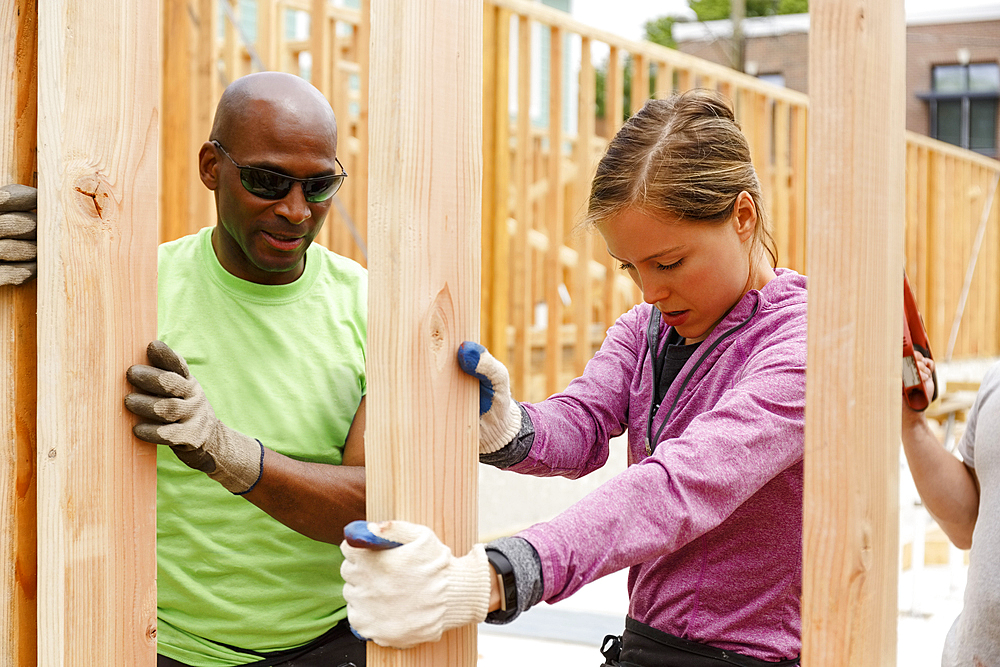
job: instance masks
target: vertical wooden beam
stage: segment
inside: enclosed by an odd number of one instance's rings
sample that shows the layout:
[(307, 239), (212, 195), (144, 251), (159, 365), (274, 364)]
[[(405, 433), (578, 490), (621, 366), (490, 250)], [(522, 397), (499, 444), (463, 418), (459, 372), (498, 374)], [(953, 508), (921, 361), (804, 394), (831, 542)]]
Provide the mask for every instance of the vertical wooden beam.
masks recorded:
[(41, 5), (39, 13), (39, 208), (38, 365), (38, 582), (39, 666), (90, 667), (97, 665), (153, 666), (155, 659), (156, 600), (155, 579), (155, 446), (135, 441), (122, 399), (128, 390), (124, 375), (127, 366), (145, 360), (145, 345), (156, 336), (156, 282), (158, 133), (160, 88), (159, 13), (158, 4), (107, 0), (69, 0)]
[[(595, 135), (595, 97), (596, 81), (592, 58), (590, 37), (582, 36), (581, 41), (581, 62), (579, 76), (578, 134), (575, 156), (577, 171), (574, 184), (575, 192), (574, 199), (584, 211), (589, 198), (590, 186), (595, 168), (592, 148)], [(593, 281), (589, 273), (594, 251), (594, 234), (586, 230), (573, 236), (573, 244), (578, 253), (578, 259), (573, 271), (573, 314), (576, 330), (573, 370), (576, 375), (582, 374), (588, 361), (592, 357), (591, 324), (594, 318)]]
[[(371, 78), (379, 84), (370, 88), (371, 156), (370, 166), (369, 423), (366, 439), (368, 518), (374, 520), (397, 518), (429, 525), (454, 553), (465, 554), (476, 540), (478, 385), (458, 370), (456, 355), (459, 342), (479, 335), (479, 293), (482, 149), (483, 3), (456, 0), (399, 0), (371, 5), (371, 41), (382, 46), (371, 53)], [(440, 641), (403, 651), (368, 645), (368, 666), (474, 667), (477, 658), (475, 625), (449, 631)], [(399, 39), (403, 35), (435, 35), (433, 40)]]
[(173, 240), (189, 233), (189, 216), (192, 206), (193, 193), (205, 187), (189, 177), (195, 167), (196, 155), (191, 153), (194, 119), (192, 94), (192, 75), (194, 32), (186, 0), (163, 0), (163, 25), (162, 56), (163, 80), (162, 133), (160, 149), (161, 169), (161, 235), (164, 240)]
[(530, 105), (531, 85), (531, 24), (526, 16), (520, 15), (518, 19), (518, 46), (516, 156), (517, 185), (516, 189), (515, 212), (517, 225), (511, 244), (511, 263), (512, 291), (511, 306), (514, 329), (512, 362), (509, 366), (511, 372), (512, 392), (514, 396), (526, 396), (531, 374), (531, 346), (528, 333), (532, 323), (533, 302), (531, 296), (533, 271), (529, 259), (531, 252), (528, 241), (532, 220), (532, 210), (530, 194), (532, 150)]
[[(276, 0), (257, 0), (257, 19), (256, 46), (257, 54), (264, 69), (269, 70), (278, 70), (280, 61), (279, 46), (281, 42), (283, 22), (280, 16), (285, 10), (283, 5)], [(325, 30), (325, 12), (321, 8), (313, 10), (313, 29)], [(316, 67), (317, 55), (313, 49), (313, 67), (312, 84), (322, 91), (327, 92), (318, 82), (326, 81), (316, 75)]]
[[(361, 0), (360, 11), (362, 19), (357, 28), (355, 43), (359, 81), (358, 116), (356, 130), (357, 144), (358, 148), (351, 178), (354, 182), (352, 186), (354, 224), (367, 244), (369, 200), (369, 157), (371, 153), (369, 138), (369, 94), (371, 78), (370, 73), (371, 13), (370, 0)], [(360, 249), (352, 242), (351, 247), (353, 251), (352, 258), (364, 262)], [(357, 179), (353, 176), (356, 171)]]
[(770, 199), (773, 203), (771, 210), (774, 234), (778, 253), (779, 265), (786, 266), (790, 256), (790, 235), (789, 212), (790, 189), (789, 158), (789, 111), (787, 102), (779, 100), (774, 102), (774, 167), (772, 174), (774, 183), (771, 190), (775, 195)]
[(545, 365), (545, 393), (550, 395), (560, 390), (560, 374), (563, 354), (561, 336), (563, 305), (559, 289), (564, 282), (564, 274), (560, 254), (563, 245), (565, 208), (565, 190), (563, 182), (563, 56), (565, 47), (562, 29), (554, 25), (550, 30), (548, 146), (549, 150), (546, 176), (549, 184), (545, 209), (548, 244), (545, 260), (547, 281), (544, 295), (547, 306)]
[(631, 60), (633, 68), (630, 95), (630, 115), (633, 115), (639, 111), (650, 97), (649, 64), (648, 58), (642, 54), (632, 54)]
[(902, 0), (860, 4), (835, 0), (814, 0), (810, 7), (810, 82), (808, 246), (810, 288), (805, 440), (803, 599), (802, 603), (803, 665), (810, 667), (879, 667), (896, 664), (898, 529), (898, 472), (902, 317), (901, 292), (904, 179), (905, 28)]
[(192, 78), (192, 114), (193, 120), (189, 142), (189, 163), (185, 170), (190, 182), (189, 189), (191, 200), (187, 229), (176, 237), (162, 237), (160, 241), (167, 241), (215, 224), (214, 194), (202, 185), (197, 168), (197, 158), (200, 147), (209, 137), (214, 117), (214, 110), (221, 96), (222, 88), (219, 69), (220, 55), (218, 44), (219, 15), (216, 0), (192, 0), (188, 7), (197, 9), (196, 34), (193, 52), (194, 64), (194, 74)]
[(673, 65), (665, 61), (657, 62), (657, 71), (655, 97), (657, 99), (667, 99), (673, 92), (673, 83), (675, 71)]
[[(36, 664), (36, 497), (35, 451), (36, 339), (36, 281), (20, 287), (0, 287), (0, 365), (5, 370), (0, 375), (0, 667), (32, 666)], [(35, 0), (3, 0), (0, 4), (0, 72), (7, 74), (0, 79), (0, 184), (35, 184), (36, 89), (37, 85), (37, 9)]]
[(484, 109), (483, 238), (483, 267), (481, 283), (481, 309), (488, 319), (483, 325), (482, 340), (500, 362), (506, 364), (508, 343), (507, 327), (510, 316), (510, 233), (508, 229), (509, 210), (510, 154), (509, 72), (511, 15), (509, 10), (501, 7), (487, 6), (484, 15)]
[(312, 58), (311, 83), (321, 91), (328, 99), (333, 100), (333, 92), (330, 88), (331, 78), (331, 70), (333, 63), (333, 32), (330, 21), (327, 14), (328, 0), (313, 0), (310, 25), (310, 49)]
[[(617, 47), (611, 46), (609, 51), (607, 75), (605, 90), (605, 123), (606, 137), (611, 140), (623, 124), (624, 105), (623, 84), (623, 76), (620, 53)], [(621, 313), (617, 301), (616, 279), (618, 275), (617, 270), (618, 263), (608, 254), (604, 254), (603, 258), (606, 269), (606, 279), (603, 292), (603, 322), (605, 329), (610, 328)]]

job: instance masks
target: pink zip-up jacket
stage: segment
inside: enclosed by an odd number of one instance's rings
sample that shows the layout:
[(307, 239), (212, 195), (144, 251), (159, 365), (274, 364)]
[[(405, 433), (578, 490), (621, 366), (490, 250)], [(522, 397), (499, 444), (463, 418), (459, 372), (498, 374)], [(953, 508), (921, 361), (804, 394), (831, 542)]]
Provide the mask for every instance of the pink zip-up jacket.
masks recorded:
[[(606, 463), (610, 439), (628, 429), (629, 467), (557, 517), (518, 533), (536, 549), (542, 562), (543, 599), (552, 602), (567, 597), (589, 582), (629, 566), (630, 617), (670, 634), (772, 662), (796, 657), (800, 651), (800, 619), (803, 457), (806, 351), (806, 279), (791, 270), (777, 269), (777, 277), (761, 289), (748, 292), (699, 347), (670, 386), (653, 422), (654, 452), (647, 455), (646, 435), (653, 391), (652, 364), (646, 340), (652, 305), (638, 305), (618, 319), (595, 357), (565, 391), (537, 404), (523, 404), (536, 431), (528, 458), (509, 469), (524, 474), (580, 477)], [(662, 324), (661, 347), (667, 330)]]

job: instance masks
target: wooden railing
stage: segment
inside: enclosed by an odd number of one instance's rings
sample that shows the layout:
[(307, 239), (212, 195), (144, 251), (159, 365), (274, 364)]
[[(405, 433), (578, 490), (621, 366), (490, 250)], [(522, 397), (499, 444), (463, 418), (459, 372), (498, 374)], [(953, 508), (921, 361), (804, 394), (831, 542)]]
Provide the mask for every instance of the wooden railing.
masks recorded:
[[(482, 341), (511, 368), (516, 397), (536, 401), (561, 388), (581, 372), (615, 318), (640, 299), (637, 290), (609, 258), (598, 236), (574, 230), (585, 208), (593, 170), (610, 137), (645, 100), (696, 87), (718, 89), (733, 101), (742, 129), (748, 138), (772, 221), (780, 264), (805, 273), (807, 96), (655, 44), (631, 41), (580, 23), (563, 13), (526, 0), (486, 0), (484, 7), (484, 136)], [(330, 99), (339, 118), (339, 158), (350, 175), (318, 242), (364, 263), (367, 203), (367, 0), (356, 10), (335, 7), (326, 0), (258, 0), (253, 43), (234, 2), (222, 13), (216, 0), (196, 0), (189, 5), (166, 0), (163, 159), (163, 240), (174, 238), (215, 222), (211, 198), (198, 181), (194, 156), (208, 134), (212, 113), (224, 83), (257, 68), (279, 69), (309, 77)], [(1000, 246), (1000, 212), (993, 183), (1000, 172), (999, 163), (911, 133), (908, 137), (906, 222), (906, 268), (925, 317), (936, 356), (964, 357), (1000, 355)], [(308, 31), (291, 31), (290, 17), (310, 16)], [(962, 300), (972, 250), (978, 249), (978, 264)], [(955, 336), (953, 323), (964, 301), (964, 312)]]

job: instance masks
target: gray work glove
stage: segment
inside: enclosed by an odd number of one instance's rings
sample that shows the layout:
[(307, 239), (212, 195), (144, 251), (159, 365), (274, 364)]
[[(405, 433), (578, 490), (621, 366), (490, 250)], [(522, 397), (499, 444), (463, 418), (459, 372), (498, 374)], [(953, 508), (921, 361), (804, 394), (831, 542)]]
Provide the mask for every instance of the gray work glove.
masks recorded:
[(144, 393), (129, 393), (125, 399), (126, 408), (146, 421), (135, 424), (133, 431), (136, 437), (147, 442), (170, 446), (179, 459), (190, 467), (203, 472), (234, 494), (244, 494), (254, 487), (262, 474), (263, 444), (234, 430), (218, 420), (198, 381), (191, 375), (184, 359), (161, 341), (156, 340), (147, 345), (147, 357), (153, 366), (133, 365), (126, 372), (127, 381)]
[(37, 190), (31, 187), (15, 184), (0, 187), (0, 285), (20, 285), (34, 278), (37, 273), (36, 250), (37, 216), (32, 211), (36, 208)]

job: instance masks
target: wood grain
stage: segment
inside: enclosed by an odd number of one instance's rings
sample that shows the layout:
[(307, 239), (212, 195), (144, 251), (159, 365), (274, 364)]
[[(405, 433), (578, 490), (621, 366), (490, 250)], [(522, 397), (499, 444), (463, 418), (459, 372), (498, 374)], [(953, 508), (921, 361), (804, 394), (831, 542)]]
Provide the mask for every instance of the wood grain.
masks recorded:
[[(36, 664), (36, 476), (35, 472), (36, 312), (37, 282), (22, 286), (0, 288), (0, 366), (6, 370), (0, 374), (0, 667), (30, 666)], [(9, 74), (0, 79), (0, 185), (12, 183), (35, 185), (36, 105), (37, 71), (37, 10), (35, 0), (1, 0), (0, 5), (0, 71)]]
[(40, 629), (38, 664), (43, 667), (152, 666), (155, 660), (156, 597), (155, 580), (155, 446), (137, 442), (131, 434), (132, 419), (123, 406), (126, 367), (145, 360), (145, 345), (156, 336), (156, 286), (158, 123), (160, 90), (159, 13), (158, 4), (100, 0), (70, 0), (39, 7), (39, 173), (39, 242), (38, 337), (38, 620)]
[(802, 632), (802, 664), (809, 667), (879, 667), (896, 664), (898, 533), (898, 476), (902, 307), (901, 292), (905, 146), (904, 89), (905, 30), (902, 0), (874, 3), (816, 0), (811, 5), (808, 217), (809, 311), (806, 423)]
[[(430, 525), (455, 554), (465, 554), (476, 540), (477, 500), (478, 384), (459, 370), (455, 357), (460, 342), (479, 336), (480, 227), (482, 211), (482, 4), (451, 0), (400, 0), (372, 4), (371, 13), (371, 69), (370, 108), (368, 410), (366, 449), (369, 520), (401, 519)], [(475, 625), (448, 631), (440, 641), (403, 651), (368, 645), (368, 666), (472, 667), (477, 661)], [(434, 39), (400, 40), (402, 34), (434, 35)]]

